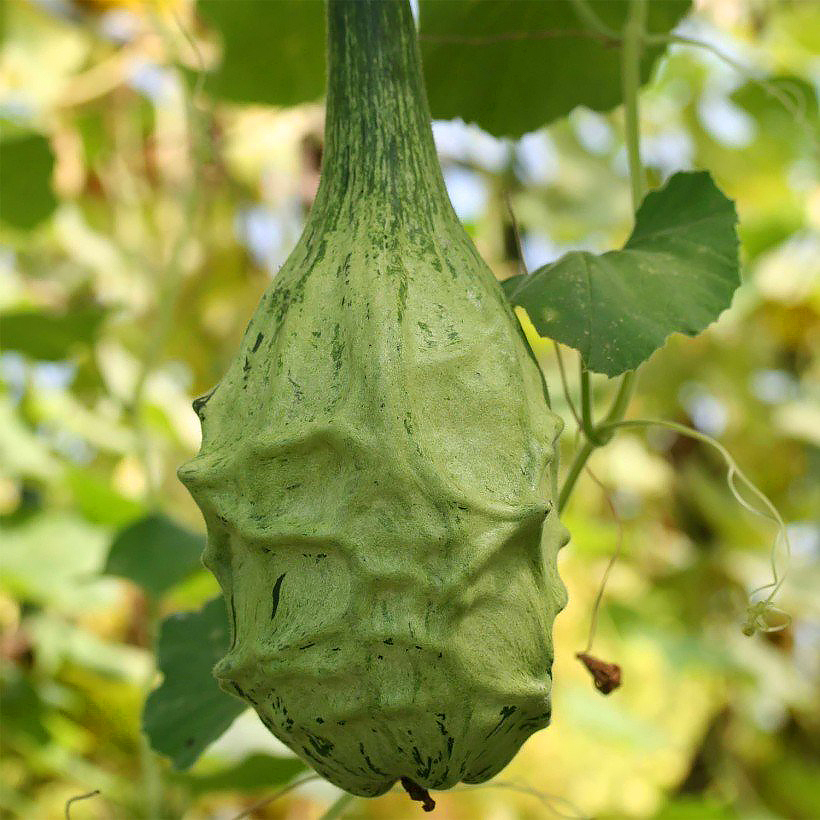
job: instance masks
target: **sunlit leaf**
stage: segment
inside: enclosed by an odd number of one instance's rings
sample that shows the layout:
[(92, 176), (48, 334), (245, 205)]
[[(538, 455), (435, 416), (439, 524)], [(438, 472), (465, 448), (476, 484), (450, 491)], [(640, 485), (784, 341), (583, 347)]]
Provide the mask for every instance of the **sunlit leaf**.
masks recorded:
[[(483, 3), (472, 0), (420, 0), (420, 34), (425, 76), (433, 118), (463, 118), (499, 136), (520, 136), (568, 113), (579, 104), (603, 112), (621, 103), (620, 52), (616, 44), (589, 28), (579, 17), (571, 0), (487, 0)], [(689, 9), (689, 0), (671, 0), (649, 4), (648, 29), (654, 33), (667, 33)], [(594, 0), (588, 4), (609, 28), (620, 32), (627, 15), (628, 0)], [(641, 63), (641, 79), (645, 83), (662, 48), (654, 47), (646, 50)]]
[(614, 376), (636, 367), (662, 345), (672, 332), (696, 335), (728, 307), (740, 281), (736, 229), (737, 217), (733, 203), (718, 190), (707, 172), (676, 173), (662, 189), (648, 194), (637, 213), (635, 228), (623, 249), (598, 255), (586, 252), (572, 252), (527, 276), (507, 281), (505, 289), (512, 303), (525, 309), (539, 334), (576, 348), (589, 370)]
[(118, 534), (111, 545), (104, 573), (126, 578), (140, 585), (150, 594), (159, 596), (172, 586), (193, 573), (201, 567), (200, 557), (205, 545), (204, 537), (184, 529), (162, 514), (152, 514), (132, 524)]
[(170, 758), (176, 767), (182, 769), (189, 767), (209, 744), (222, 735), (246, 706), (242, 701), (227, 694), (220, 689), (210, 670), (229, 648), (229, 628), (223, 600), (218, 598), (206, 604), (201, 611), (174, 615), (163, 620), (160, 629), (157, 649), (158, 667), (164, 678), (162, 684), (147, 697), (143, 715), (143, 727), (154, 749)]
[(25, 134), (7, 138), (0, 143), (0, 219), (10, 226), (24, 230), (30, 230), (49, 216), (55, 210), (57, 202), (51, 187), (51, 180), (54, 164), (54, 157), (47, 139), (39, 134)]

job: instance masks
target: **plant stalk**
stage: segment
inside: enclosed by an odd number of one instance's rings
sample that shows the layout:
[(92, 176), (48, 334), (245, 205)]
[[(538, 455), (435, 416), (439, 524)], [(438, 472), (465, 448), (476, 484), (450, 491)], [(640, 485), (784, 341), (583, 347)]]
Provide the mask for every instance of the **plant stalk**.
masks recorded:
[(624, 29), (621, 78), (624, 112), (625, 141), (628, 159), (633, 211), (637, 211), (646, 191), (645, 175), (640, 156), (640, 141), (638, 96), (640, 85), (640, 62), (642, 54), (647, 14), (647, 0), (631, 0), (628, 17)]
[(588, 440), (586, 440), (579, 451), (577, 452), (562, 486), (559, 497), (558, 504), (558, 514), (562, 512), (566, 505), (577, 481), (589, 458), (596, 446)]
[(580, 364), (581, 410), (582, 429), (587, 440), (594, 445), (598, 446), (603, 443), (602, 439), (596, 429), (593, 416), (592, 396), (589, 372), (581, 359)]
[[(624, 107), (624, 136), (628, 160), (630, 186), (633, 211), (637, 212), (646, 190), (645, 175), (640, 156), (639, 106), (638, 97), (640, 85), (640, 63), (645, 35), (647, 15), (647, 0), (631, 0), (627, 19), (624, 27), (621, 51), (621, 78)], [(586, 440), (580, 450), (576, 453), (560, 492), (558, 503), (559, 513), (564, 509), (579, 477), (593, 451), (610, 440), (616, 429), (613, 425), (624, 417), (636, 385), (637, 371), (629, 371), (622, 376), (615, 398), (602, 424), (597, 426), (594, 421), (588, 370), (581, 364), (581, 401), (582, 427)]]
[(349, 805), (355, 798), (353, 794), (343, 794), (335, 801), (321, 817), (320, 820), (335, 820), (343, 815)]

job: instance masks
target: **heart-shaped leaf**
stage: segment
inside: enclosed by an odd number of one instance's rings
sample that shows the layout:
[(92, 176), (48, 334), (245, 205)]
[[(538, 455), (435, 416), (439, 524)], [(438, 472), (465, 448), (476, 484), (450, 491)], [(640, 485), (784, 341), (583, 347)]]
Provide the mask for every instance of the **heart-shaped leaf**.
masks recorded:
[(143, 714), (143, 728), (153, 748), (171, 759), (175, 767), (181, 769), (189, 767), (209, 744), (221, 736), (246, 708), (246, 704), (221, 690), (212, 674), (213, 667), (229, 649), (229, 627), (223, 599), (217, 598), (207, 603), (201, 611), (174, 615), (164, 619), (161, 623), (157, 647), (158, 666), (164, 677), (162, 684), (150, 694), (146, 701)]
[(512, 304), (525, 308), (538, 333), (578, 349), (587, 369), (612, 376), (634, 369), (660, 347), (673, 331), (696, 336), (728, 306), (739, 283), (737, 217), (734, 205), (720, 192), (707, 172), (676, 173), (662, 189), (648, 194), (638, 210), (634, 230), (623, 249), (598, 255), (586, 252), (573, 252), (527, 276), (508, 280), (504, 288)]

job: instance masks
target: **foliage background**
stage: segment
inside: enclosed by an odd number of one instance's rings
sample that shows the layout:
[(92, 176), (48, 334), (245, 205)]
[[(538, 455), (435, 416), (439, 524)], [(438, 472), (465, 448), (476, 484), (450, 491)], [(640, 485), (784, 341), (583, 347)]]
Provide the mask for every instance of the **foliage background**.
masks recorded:
[[(8, 817), (60, 818), (66, 799), (97, 788), (102, 795), (73, 806), (72, 817), (231, 817), (273, 792), (297, 767), (248, 712), (185, 774), (148, 752), (139, 732), (141, 701), (158, 680), (151, 646), (159, 616), (198, 607), (218, 590), (205, 571), (147, 574), (142, 586), (103, 573), (110, 544), (122, 528), (157, 510), (191, 533), (202, 532), (201, 518), (173, 473), (198, 447), (198, 423), (189, 403), (222, 375), (259, 296), (295, 241), (318, 180), (322, 111), (320, 103), (281, 108), (220, 102), (198, 92), (198, 60), (213, 61), (219, 47), (187, 2), (6, 2), (0, 58), (1, 334), (0, 443), (3, 558), (0, 603), (3, 718), (0, 811)], [(787, 631), (748, 640), (739, 631), (745, 590), (767, 580), (769, 529), (734, 505), (712, 453), (673, 435), (622, 434), (591, 461), (624, 523), (624, 556), (613, 572), (600, 620), (595, 652), (624, 666), (624, 687), (602, 698), (572, 655), (583, 648), (593, 596), (618, 534), (604, 492), (585, 476), (564, 516), (574, 538), (560, 560), (571, 603), (557, 621), (554, 725), (531, 739), (494, 786), (439, 795), (440, 818), (533, 818), (555, 816), (691, 818), (820, 818), (817, 604), (820, 490), (820, 192), (816, 151), (816, 91), (820, 78), (820, 14), (815, 3), (703, 0), (681, 29), (715, 43), (760, 76), (785, 77), (805, 95), (807, 117), (802, 124), (745, 77), (702, 49), (673, 46), (642, 96), (643, 154), (654, 185), (679, 168), (707, 168), (739, 208), (745, 282), (729, 311), (696, 341), (673, 337), (642, 372), (633, 413), (677, 420), (719, 437), (780, 509), (790, 526), (795, 555), (781, 604), (795, 619)], [(515, 244), (504, 200), (507, 192), (520, 224), (526, 264), (531, 270), (571, 249), (606, 250), (625, 239), (631, 219), (620, 110), (604, 115), (580, 107), (548, 128), (507, 141), (456, 121), (436, 122), (435, 134), (453, 204), (499, 279), (516, 272)], [(338, 792), (315, 780), (255, 813), (257, 817), (317, 818)], [(350, 817), (414, 817), (419, 809), (400, 794), (350, 805)], [(568, 422), (564, 446), (569, 454), (574, 437), (550, 345), (538, 350), (558, 409)], [(602, 406), (611, 391), (602, 377), (593, 383)], [(242, 81), (265, 83), (260, 71), (247, 71)]]

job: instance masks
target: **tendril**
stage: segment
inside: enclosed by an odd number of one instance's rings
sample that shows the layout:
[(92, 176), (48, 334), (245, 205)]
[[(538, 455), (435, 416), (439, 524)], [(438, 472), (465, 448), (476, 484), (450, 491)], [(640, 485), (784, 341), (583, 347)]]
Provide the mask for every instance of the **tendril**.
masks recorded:
[(622, 552), (624, 531), (622, 522), (609, 491), (600, 479), (595, 475), (588, 465), (585, 469), (587, 474), (599, 488), (603, 494), (609, 508), (611, 515), (617, 526), (617, 540), (616, 547), (609, 559), (597, 591), (592, 610), (587, 643), (585, 648), (581, 654), (587, 654), (591, 651), (597, 628), (599, 611), (607, 584), (612, 571)]
[(71, 808), (74, 803), (95, 797), (101, 794), (99, 788), (86, 793), (71, 797), (65, 802), (64, 813), (66, 820), (71, 820)]
[[(635, 419), (601, 425), (601, 429), (656, 426), (665, 428), (709, 445), (721, 455), (727, 467), (726, 482), (737, 503), (749, 512), (772, 522), (777, 526), (777, 532), (772, 542), (769, 558), (772, 580), (752, 590), (749, 594), (742, 631), (747, 637), (759, 632), (775, 632), (787, 628), (791, 622), (791, 616), (772, 602), (784, 583), (791, 556), (791, 548), (786, 525), (780, 513), (770, 500), (745, 474), (725, 447), (712, 437), (684, 425), (669, 421), (652, 419)], [(752, 504), (741, 493), (738, 483), (760, 503)], [(778, 554), (782, 551), (784, 555), (782, 572), (778, 567)], [(756, 596), (767, 591), (767, 596), (755, 601)]]
[(280, 789), (273, 794), (259, 800), (232, 818), (232, 820), (243, 820), (252, 816), (257, 810), (267, 806), (304, 784), (313, 781), (323, 779), (317, 774), (311, 774), (294, 781)]
[(477, 785), (462, 785), (455, 787), (452, 791), (475, 791), (490, 788), (498, 788), (505, 789), (534, 797), (540, 801), (544, 806), (556, 816), (570, 820), (587, 820), (588, 816), (582, 813), (571, 801), (566, 798), (544, 792), (524, 784), (520, 784), (510, 781), (493, 781)]

